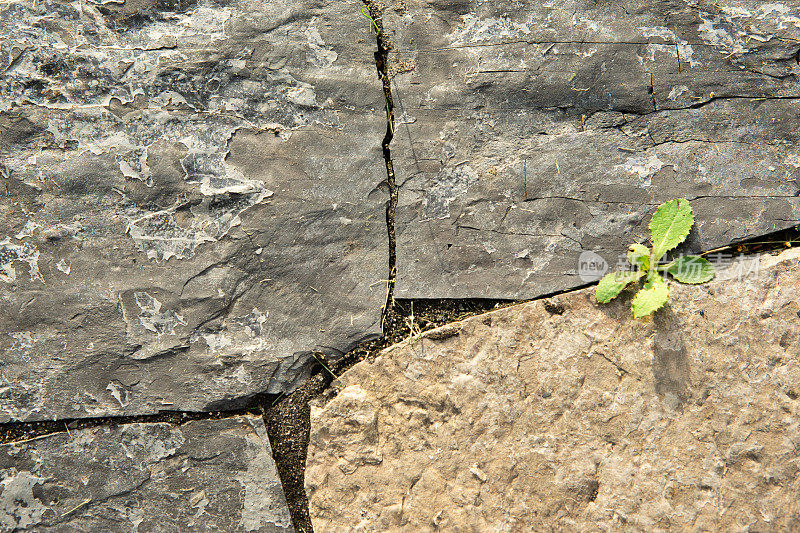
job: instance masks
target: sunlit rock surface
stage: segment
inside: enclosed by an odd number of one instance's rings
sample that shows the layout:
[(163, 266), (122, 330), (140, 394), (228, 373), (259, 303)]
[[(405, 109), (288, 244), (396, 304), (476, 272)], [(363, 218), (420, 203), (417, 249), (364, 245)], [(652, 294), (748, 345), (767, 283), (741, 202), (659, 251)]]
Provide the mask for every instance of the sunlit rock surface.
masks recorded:
[(611, 305), (598, 306), (590, 289), (492, 312), (454, 323), (388, 349), (374, 360), (359, 363), (334, 382), (335, 394), (312, 408), (312, 425), (305, 480), (315, 533), (339, 531), (686, 531), (791, 531), (800, 527), (800, 498), (798, 436), (800, 409), (800, 299), (800, 254), (796, 248), (779, 256), (739, 262), (717, 280), (702, 286), (672, 286), (671, 307), (646, 320), (631, 319), (629, 291)]

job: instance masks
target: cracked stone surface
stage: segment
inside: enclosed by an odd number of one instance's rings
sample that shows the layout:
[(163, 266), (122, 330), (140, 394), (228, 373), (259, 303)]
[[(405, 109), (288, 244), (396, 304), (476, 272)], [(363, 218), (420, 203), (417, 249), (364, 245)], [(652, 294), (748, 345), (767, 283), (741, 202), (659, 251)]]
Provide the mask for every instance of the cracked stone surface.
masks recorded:
[(19, 0), (0, 6), (0, 156), (2, 160), (0, 192), (0, 421), (214, 409), (261, 391), (276, 393), (293, 388), (307, 373), (314, 350), (336, 357), (362, 340), (379, 334), (388, 256), (385, 219), (385, 168), (380, 145), (386, 123), (384, 98), (373, 58), (375, 41), (357, 0), (195, 2), (70, 2)]
[(5, 531), (102, 531), (114, 532), (182, 530), (281, 533), (293, 530), (263, 422), (260, 418), (243, 416), (228, 419), (193, 421), (180, 426), (163, 423), (144, 423), (79, 430), (24, 442), (0, 445), (0, 527)]
[(622, 1), (618, 2), (568, 1), (431, 2), (408, 0), (401, 2), (374, 2), (383, 8), (384, 31), (394, 45), (389, 60), (397, 121), (392, 154), (399, 191), (396, 225), (398, 298), (529, 298), (581, 285), (577, 270), (579, 253), (594, 250), (613, 265), (632, 237), (645, 234), (650, 211), (665, 200), (682, 197), (692, 200), (698, 222), (690, 247), (703, 250), (794, 225), (800, 218), (800, 147), (798, 143), (800, 2)]
[(800, 409), (800, 299), (800, 251), (734, 263), (716, 281), (697, 287), (672, 285), (671, 307), (644, 321), (630, 318), (630, 295), (605, 307), (595, 303), (592, 290), (583, 290), (470, 318), (389, 348), (373, 361), (360, 362), (335, 382), (336, 395), (314, 406), (306, 478), (314, 531), (667, 531), (786, 531), (800, 528), (800, 453), (798, 436)]

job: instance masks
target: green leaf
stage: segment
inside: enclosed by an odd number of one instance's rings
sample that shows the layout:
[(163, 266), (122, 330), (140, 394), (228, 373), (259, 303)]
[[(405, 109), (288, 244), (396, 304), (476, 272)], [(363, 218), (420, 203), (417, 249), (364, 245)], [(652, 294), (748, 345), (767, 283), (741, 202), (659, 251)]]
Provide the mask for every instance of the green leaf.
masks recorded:
[(660, 308), (668, 301), (669, 291), (667, 284), (660, 275), (653, 275), (645, 284), (644, 288), (637, 293), (632, 301), (632, 310), (634, 318), (640, 318), (651, 314)]
[(596, 298), (599, 303), (607, 303), (614, 298), (629, 284), (641, 278), (645, 273), (641, 271), (620, 271), (606, 274), (599, 282), (596, 291)]
[(677, 199), (666, 202), (657, 208), (649, 225), (653, 247), (654, 261), (659, 261), (666, 252), (674, 248), (684, 241), (688, 235), (694, 222), (694, 216), (689, 202), (684, 199)]
[(630, 246), (627, 255), (628, 260), (632, 265), (637, 266), (641, 269), (647, 271), (650, 267), (650, 249), (644, 245), (636, 243)]
[(709, 261), (704, 258), (697, 256), (681, 256), (669, 264), (665, 270), (671, 274), (676, 280), (682, 283), (693, 284), (698, 284), (710, 281), (715, 275), (715, 268)]

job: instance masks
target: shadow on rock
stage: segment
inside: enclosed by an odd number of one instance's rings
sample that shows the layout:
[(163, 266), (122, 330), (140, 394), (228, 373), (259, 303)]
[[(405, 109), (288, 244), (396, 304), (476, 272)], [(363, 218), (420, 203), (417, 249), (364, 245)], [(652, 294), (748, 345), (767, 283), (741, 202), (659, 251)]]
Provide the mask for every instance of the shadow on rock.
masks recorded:
[(674, 396), (680, 405), (691, 396), (690, 370), (685, 342), (680, 321), (669, 306), (668, 306), (654, 314), (654, 320), (656, 331), (653, 341), (653, 371), (656, 393), (667, 398)]

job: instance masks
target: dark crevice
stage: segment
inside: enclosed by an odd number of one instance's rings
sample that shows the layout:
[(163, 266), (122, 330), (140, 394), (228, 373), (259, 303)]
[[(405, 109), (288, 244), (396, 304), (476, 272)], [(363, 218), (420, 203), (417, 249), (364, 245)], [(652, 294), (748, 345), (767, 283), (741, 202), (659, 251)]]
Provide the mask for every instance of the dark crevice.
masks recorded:
[(318, 362), (314, 375), (290, 395), (266, 409), (264, 417), (276, 464), (295, 528), (298, 533), (312, 533), (313, 529), (304, 482), (305, 466), (310, 435), (310, 401), (325, 392), (337, 376), (358, 362), (373, 356), (397, 340), (396, 328), (406, 321), (400, 317), (394, 297), (396, 273), (396, 250), (395, 215), (398, 193), (390, 147), (394, 134), (394, 108), (388, 64), (391, 43), (385, 37), (380, 9), (369, 0), (363, 0), (375, 29), (376, 40), (375, 63), (378, 77), (381, 82), (385, 101), (386, 128), (382, 143), (382, 152), (387, 175), (386, 182), (389, 195), (386, 205), (386, 220), (388, 244), (388, 267), (386, 300), (381, 313), (381, 327), (383, 335), (380, 339), (363, 342), (343, 357), (331, 362), (323, 353), (314, 354)]
[(385, 334), (393, 307), (396, 272), (396, 250), (395, 215), (398, 198), (398, 189), (391, 154), (390, 145), (394, 136), (395, 121), (393, 95), (391, 89), (391, 78), (389, 72), (389, 53), (392, 45), (385, 36), (380, 10), (369, 0), (363, 0), (368, 10), (376, 28), (376, 43), (377, 49), (374, 54), (378, 78), (380, 79), (385, 100), (386, 124), (386, 129), (382, 144), (382, 151), (386, 168), (389, 197), (386, 206), (386, 219), (388, 238), (388, 265), (387, 298), (383, 310), (381, 324)]
[(268, 404), (274, 401), (277, 395), (262, 394), (253, 404), (245, 408), (204, 412), (166, 411), (144, 415), (93, 417), (89, 418), (67, 418), (59, 420), (48, 420), (28, 422), (9, 422), (0, 424), (0, 444), (6, 444), (14, 442), (23, 442), (56, 433), (68, 433), (72, 431), (103, 426), (114, 426), (138, 423), (166, 423), (181, 425), (187, 422), (197, 420), (220, 419), (244, 415), (261, 415), (261, 411), (257, 404), (262, 403)]
[(648, 72), (649, 76), (649, 80), (648, 93), (650, 97), (654, 113), (657, 113), (659, 110), (656, 99), (655, 94), (654, 87), (653, 74)]
[(717, 101), (732, 100), (772, 101), (781, 100), (800, 100), (800, 96), (777, 96), (779, 95), (765, 96), (737, 95), (729, 95), (727, 96), (713, 96), (706, 100), (692, 104), (684, 108), (668, 109), (671, 111), (677, 111), (689, 109), (698, 109), (717, 102)]
[[(703, 252), (701, 255), (713, 253), (750, 255), (759, 254), (775, 254), (783, 251), (787, 249), (800, 246), (800, 225), (794, 225), (794, 226), (766, 234), (738, 240), (726, 246)], [(790, 222), (796, 224), (800, 221), (795, 220)]]
[[(607, 113), (614, 112), (635, 117), (633, 120), (628, 120), (620, 125), (625, 125), (642, 118), (667, 113), (675, 113), (695, 110), (721, 102), (729, 100), (738, 100), (755, 102), (774, 101), (800, 101), (800, 96), (784, 96), (772, 95), (768, 96), (750, 95), (735, 95), (719, 96), (715, 95), (682, 107), (663, 107), (668, 103), (662, 101), (662, 106), (654, 109), (649, 108), (657, 105), (657, 101), (652, 98), (647, 110), (640, 109), (635, 107), (617, 107), (600, 109), (588, 108), (571, 104), (543, 106), (539, 107), (520, 105), (506, 105), (493, 108), (498, 111), (548, 111), (571, 112), (577, 117), (584, 115), (588, 118), (597, 113)], [(463, 110), (456, 104), (435, 107), (421, 106), (413, 109), (423, 109), (427, 112), (435, 111), (444, 113)], [(600, 129), (618, 128), (618, 125), (600, 127)], [(550, 134), (546, 130), (538, 133), (544, 135)]]

